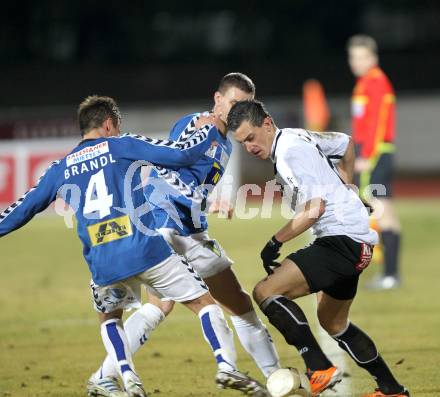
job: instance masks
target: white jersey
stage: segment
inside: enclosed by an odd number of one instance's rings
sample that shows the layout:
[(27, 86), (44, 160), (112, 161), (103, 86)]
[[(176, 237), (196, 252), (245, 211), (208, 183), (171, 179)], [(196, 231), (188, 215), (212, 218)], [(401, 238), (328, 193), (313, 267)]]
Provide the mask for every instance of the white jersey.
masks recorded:
[(369, 216), (366, 208), (355, 192), (343, 182), (332, 162), (337, 162), (343, 157), (349, 142), (349, 137), (342, 133), (316, 133), (301, 129), (288, 129), (277, 130), (272, 149), (271, 158), (275, 166), (276, 178), (292, 196), (295, 208), (299, 208), (310, 200), (320, 198), (325, 202), (325, 212), (311, 228), (316, 237), (346, 235), (356, 241), (374, 245), (378, 243), (378, 234), (369, 227)]

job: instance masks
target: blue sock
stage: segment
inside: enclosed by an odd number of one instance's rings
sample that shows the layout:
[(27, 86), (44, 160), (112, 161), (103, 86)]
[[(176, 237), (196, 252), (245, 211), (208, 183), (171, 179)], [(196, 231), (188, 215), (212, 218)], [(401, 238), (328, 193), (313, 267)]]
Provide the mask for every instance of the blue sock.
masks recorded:
[(134, 372), (134, 367), (128, 343), (126, 335), (121, 323), (118, 319), (111, 319), (101, 324), (101, 333), (103, 342), (107, 352), (118, 370), (122, 374), (127, 371), (131, 371)]

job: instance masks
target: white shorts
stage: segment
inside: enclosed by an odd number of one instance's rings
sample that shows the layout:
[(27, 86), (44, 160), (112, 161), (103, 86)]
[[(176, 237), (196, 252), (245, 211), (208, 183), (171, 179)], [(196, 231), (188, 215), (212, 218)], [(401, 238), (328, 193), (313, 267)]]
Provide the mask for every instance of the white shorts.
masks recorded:
[(191, 264), (200, 276), (204, 279), (218, 274), (232, 265), (233, 261), (227, 256), (224, 250), (218, 242), (214, 239), (210, 239), (207, 231), (202, 232), (186, 236), (181, 236), (174, 229), (168, 228), (157, 229), (174, 250), (177, 253), (185, 257), (187, 261)]
[(109, 313), (119, 309), (128, 310), (141, 307), (141, 286), (143, 285), (153, 294), (162, 299), (183, 302), (194, 300), (208, 292), (208, 288), (201, 278), (188, 262), (181, 256), (174, 254), (165, 260), (157, 265), (141, 273), (111, 285), (104, 286), (100, 286), (91, 281), (91, 287), (95, 310), (104, 313)]

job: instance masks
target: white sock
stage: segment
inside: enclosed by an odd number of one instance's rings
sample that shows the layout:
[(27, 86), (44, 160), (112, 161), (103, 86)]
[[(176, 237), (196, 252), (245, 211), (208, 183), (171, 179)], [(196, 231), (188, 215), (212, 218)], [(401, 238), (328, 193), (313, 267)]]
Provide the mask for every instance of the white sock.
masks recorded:
[(105, 321), (101, 325), (101, 334), (104, 345), (109, 356), (113, 364), (121, 375), (125, 372), (129, 371), (134, 372), (135, 370), (134, 365), (129, 347), (127, 338), (121, 321), (117, 319), (113, 319)]
[(150, 335), (157, 327), (161, 321), (165, 319), (165, 315), (160, 308), (152, 304), (147, 303), (130, 316), (127, 319), (124, 323), (124, 327), (127, 335), (129, 344), (132, 354), (136, 353), (140, 348), (148, 339)]
[(212, 304), (204, 307), (198, 314), (201, 321), (202, 328), (205, 339), (209, 344), (214, 353), (219, 369), (228, 371), (236, 369), (236, 354), (233, 337), (233, 334), (226, 321), (222, 311), (218, 305)]
[(273, 372), (281, 367), (279, 361), (279, 357), (274, 345), (271, 337), (268, 331), (257, 315), (255, 311), (254, 310), (239, 316), (230, 316), (232, 322), (242, 345), (246, 351), (250, 354), (266, 378)]
[[(128, 317), (124, 324), (124, 327), (128, 342), (131, 354), (134, 355), (148, 339), (150, 335), (165, 317), (165, 314), (155, 305), (147, 303)], [(118, 371), (109, 355), (107, 355), (102, 365), (95, 374), (95, 377), (99, 378), (106, 377), (118, 377)]]

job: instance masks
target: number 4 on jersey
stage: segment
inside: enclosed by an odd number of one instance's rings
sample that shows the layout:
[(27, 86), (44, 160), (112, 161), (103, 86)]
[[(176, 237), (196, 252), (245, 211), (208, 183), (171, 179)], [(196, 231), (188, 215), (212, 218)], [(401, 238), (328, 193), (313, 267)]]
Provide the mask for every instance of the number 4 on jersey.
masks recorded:
[(110, 209), (113, 203), (113, 194), (108, 194), (108, 190), (105, 179), (104, 173), (103, 169), (97, 173), (91, 176), (86, 192), (85, 197), (85, 201), (83, 209), (83, 213), (84, 215), (99, 211), (99, 217), (100, 219), (106, 216), (110, 215)]

